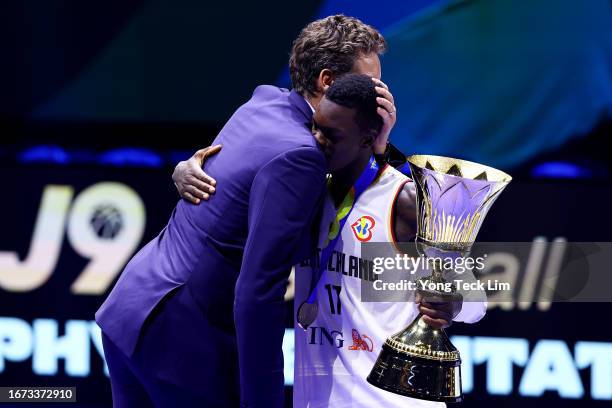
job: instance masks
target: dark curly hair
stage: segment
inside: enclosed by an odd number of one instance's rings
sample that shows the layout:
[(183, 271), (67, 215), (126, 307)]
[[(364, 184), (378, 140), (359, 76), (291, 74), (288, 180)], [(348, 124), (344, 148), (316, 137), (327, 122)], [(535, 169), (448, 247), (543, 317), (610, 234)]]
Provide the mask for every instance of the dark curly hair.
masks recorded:
[(331, 85), (325, 94), (325, 98), (339, 105), (356, 110), (355, 118), (362, 131), (376, 136), (381, 130), (383, 123), (382, 117), (377, 112), (378, 104), (376, 100), (378, 94), (375, 88), (375, 84), (369, 76), (358, 74), (347, 74), (335, 80)]
[(306, 92), (313, 96), (316, 92), (315, 80), (323, 69), (328, 69), (338, 76), (350, 72), (356, 59), (362, 54), (369, 54), (374, 52), (380, 55), (386, 51), (387, 45), (383, 36), (374, 28), (355, 18), (342, 15), (334, 15), (312, 22), (305, 27), (294, 41), (289, 61), (290, 74), (293, 88), (302, 95)]

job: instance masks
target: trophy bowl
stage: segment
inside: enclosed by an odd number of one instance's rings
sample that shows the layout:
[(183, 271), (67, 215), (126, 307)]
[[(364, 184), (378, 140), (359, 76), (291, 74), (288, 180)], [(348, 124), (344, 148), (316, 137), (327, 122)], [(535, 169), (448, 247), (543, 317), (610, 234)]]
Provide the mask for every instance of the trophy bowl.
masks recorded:
[[(466, 255), (474, 242), (484, 219), (492, 204), (512, 179), (509, 175), (499, 170), (473, 162), (440, 156), (414, 155), (407, 158), (416, 188), (417, 212), (417, 232), (416, 243), (418, 253), (430, 258), (450, 256), (454, 258)], [(426, 324), (420, 314), (407, 328), (387, 338), (367, 381), (377, 387), (398, 394), (419, 399), (452, 403), (462, 401), (460, 365), (461, 361), (459, 352), (453, 345), (443, 329), (436, 329)], [(434, 290), (418, 290), (422, 298), (437, 298), (446, 301), (461, 301), (461, 295), (455, 292), (450, 293)], [(444, 270), (433, 262), (432, 275), (420, 279), (425, 282), (444, 283)]]

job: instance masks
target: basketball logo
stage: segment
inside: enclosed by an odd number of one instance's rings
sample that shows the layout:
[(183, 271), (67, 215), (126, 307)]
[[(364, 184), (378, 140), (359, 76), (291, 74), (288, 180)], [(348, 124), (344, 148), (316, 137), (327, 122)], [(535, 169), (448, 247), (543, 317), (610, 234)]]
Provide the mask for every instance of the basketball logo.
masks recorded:
[(356, 220), (351, 226), (353, 232), (355, 236), (359, 241), (364, 242), (369, 241), (372, 237), (372, 230), (375, 225), (374, 219), (370, 216), (362, 216)]

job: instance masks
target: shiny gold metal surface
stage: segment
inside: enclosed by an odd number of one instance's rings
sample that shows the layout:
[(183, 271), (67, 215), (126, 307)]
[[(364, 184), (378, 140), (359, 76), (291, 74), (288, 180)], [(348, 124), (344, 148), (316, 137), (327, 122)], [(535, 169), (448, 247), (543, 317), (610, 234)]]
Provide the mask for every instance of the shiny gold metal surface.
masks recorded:
[[(509, 175), (494, 168), (463, 160), (439, 156), (416, 155), (407, 157), (417, 192), (417, 235), (416, 242), (418, 252), (428, 257), (464, 257), (475, 240), (484, 218), (495, 200), (511, 180)], [(462, 401), (460, 369), (460, 354), (450, 341), (444, 330), (433, 328), (425, 323), (420, 314), (407, 328), (389, 337), (384, 344), (381, 352), (367, 380), (375, 386), (398, 394), (421, 399), (446, 402), (457, 402)], [(420, 295), (425, 298), (432, 297), (446, 301), (461, 301), (460, 294), (429, 290), (419, 290)], [(432, 275), (421, 280), (437, 283), (446, 282), (443, 276), (445, 271), (434, 266)]]
[(460, 359), (459, 353), (454, 347), (443, 330), (433, 328), (424, 323), (420, 315), (416, 320), (403, 331), (395, 334), (388, 338), (385, 343), (392, 349), (411, 355), (427, 359), (442, 361), (456, 361)]
[(417, 188), (418, 238), (423, 242), (446, 249), (468, 249), (474, 241), (486, 214), (497, 197), (512, 179), (508, 174), (494, 168), (463, 160), (439, 156), (414, 155), (407, 158)]
[[(407, 161), (416, 167), (425, 168), (436, 171), (441, 174), (459, 176), (467, 179), (486, 180), (496, 182), (510, 182), (513, 178), (506, 173), (492, 167), (465, 160), (441, 156), (427, 155), (413, 155), (407, 157)], [(458, 170), (460, 174), (455, 174)]]

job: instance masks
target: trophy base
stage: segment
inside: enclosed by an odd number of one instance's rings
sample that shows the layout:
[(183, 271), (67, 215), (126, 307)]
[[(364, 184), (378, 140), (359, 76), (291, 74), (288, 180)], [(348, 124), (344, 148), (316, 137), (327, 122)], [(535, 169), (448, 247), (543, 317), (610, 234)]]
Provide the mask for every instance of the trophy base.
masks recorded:
[[(434, 328), (425, 323), (420, 313), (417, 318), (405, 329), (387, 338), (375, 364), (367, 379), (369, 383), (379, 388), (401, 395), (418, 399), (449, 403), (462, 402), (461, 375), (460, 367), (461, 363), (460, 354), (453, 345), (443, 329)], [(460, 301), (462, 296), (457, 293), (447, 293), (434, 290), (419, 290), (418, 292), (423, 299), (441, 299), (447, 301)], [(444, 279), (437, 273), (429, 277), (419, 279), (425, 282), (444, 283)]]
[(385, 343), (375, 365), (367, 379), (369, 383), (379, 388), (404, 396), (420, 399), (448, 403), (462, 402), (460, 370), (460, 361), (440, 361), (422, 358), (399, 352)]

